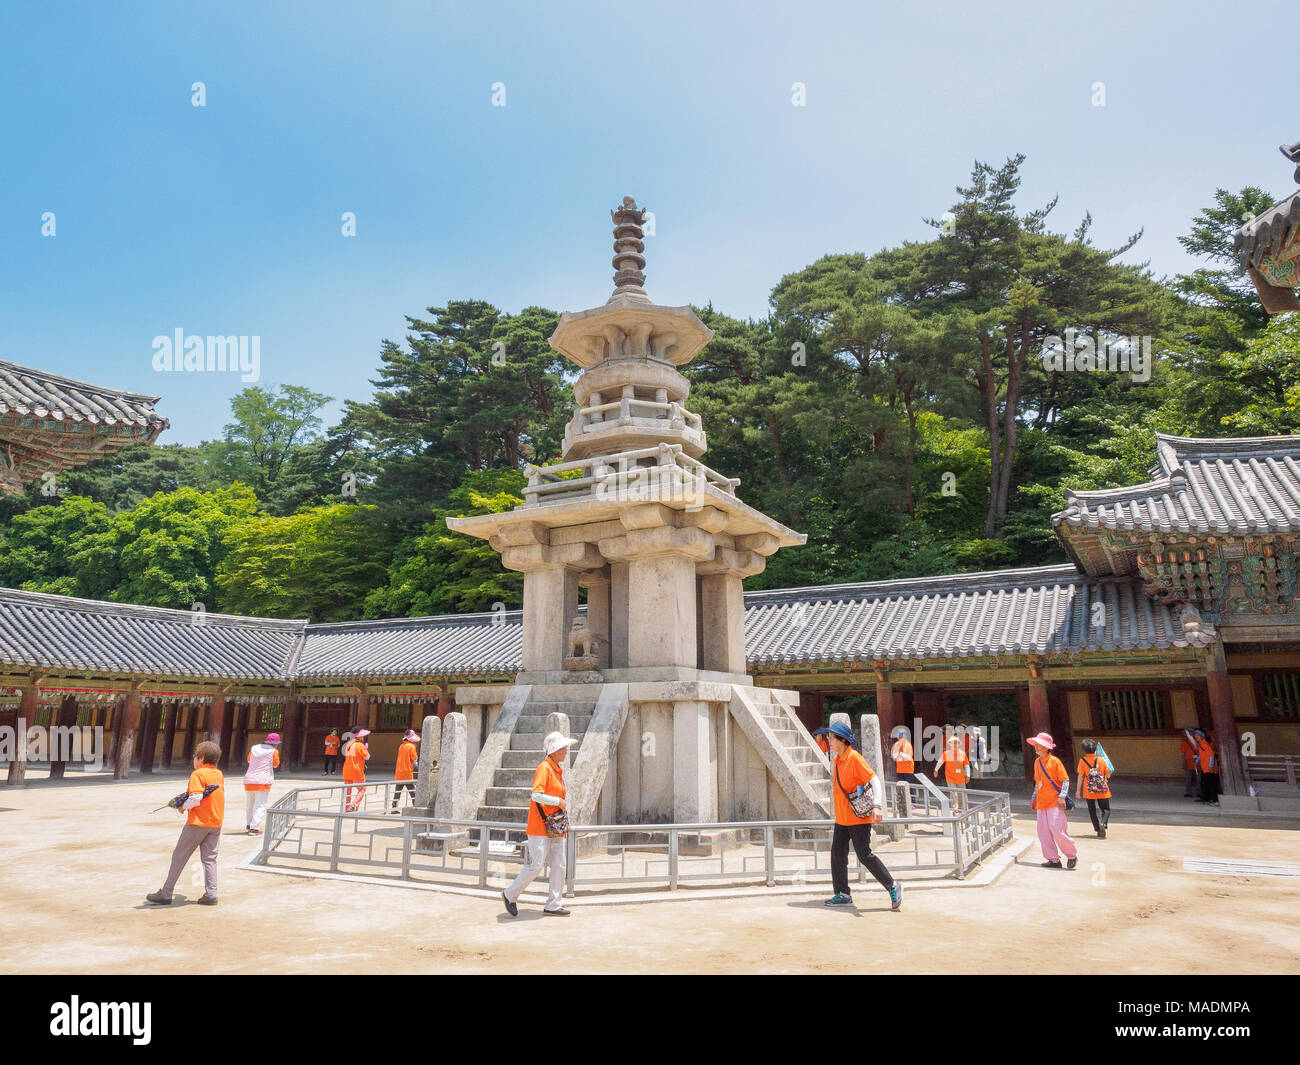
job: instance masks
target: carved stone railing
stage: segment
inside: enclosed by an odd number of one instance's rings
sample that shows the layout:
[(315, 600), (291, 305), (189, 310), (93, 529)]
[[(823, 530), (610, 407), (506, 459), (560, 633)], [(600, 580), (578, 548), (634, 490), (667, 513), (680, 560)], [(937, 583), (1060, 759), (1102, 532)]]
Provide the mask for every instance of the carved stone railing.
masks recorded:
[(733, 497), (740, 479), (725, 477), (685, 453), (681, 444), (661, 444), (651, 447), (527, 469), (528, 483), (524, 490), (525, 506), (589, 497), (600, 500), (665, 501), (690, 500), (708, 485)]

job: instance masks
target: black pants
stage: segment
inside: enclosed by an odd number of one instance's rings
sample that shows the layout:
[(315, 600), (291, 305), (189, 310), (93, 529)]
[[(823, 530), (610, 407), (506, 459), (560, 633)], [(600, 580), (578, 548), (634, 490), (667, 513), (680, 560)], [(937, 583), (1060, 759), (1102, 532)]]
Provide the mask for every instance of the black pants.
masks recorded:
[(340, 758), (338, 755), (325, 755), (324, 760), (324, 773), (329, 774), (337, 771)]
[(871, 824), (845, 826), (837, 823), (834, 827), (831, 850), (831, 871), (834, 891), (839, 894), (851, 895), (848, 876), (848, 853), (850, 841), (859, 860), (886, 890), (894, 887), (894, 880), (880, 859), (870, 851)]
[(914, 784), (919, 783), (914, 772), (909, 772), (905, 773), (899, 772), (897, 776), (898, 781), (906, 782)]
[(394, 792), (392, 809), (397, 810), (400, 804), (402, 794), (404, 789), (409, 791), (410, 802), (413, 804), (415, 795), (415, 786), (413, 781), (407, 781), (403, 782), (398, 782)]
[(1096, 799), (1086, 798), (1090, 818), (1096, 832), (1108, 826), (1110, 811), (1110, 798), (1104, 798)]
[(1220, 774), (1216, 772), (1203, 772), (1201, 782), (1201, 798), (1206, 802), (1217, 802), (1220, 794)]

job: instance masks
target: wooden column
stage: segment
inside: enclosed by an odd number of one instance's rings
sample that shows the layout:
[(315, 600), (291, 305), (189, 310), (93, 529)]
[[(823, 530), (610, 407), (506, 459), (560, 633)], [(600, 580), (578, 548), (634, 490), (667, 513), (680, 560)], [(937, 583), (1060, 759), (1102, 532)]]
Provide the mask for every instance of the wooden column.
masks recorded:
[(152, 774), (155, 760), (162, 709), (161, 704), (156, 700), (151, 700), (143, 709), (139, 743), (141, 750), (140, 771), (144, 774)]
[[(896, 780), (896, 768), (892, 753), (894, 739), (893, 734), (896, 727), (900, 724), (894, 689), (883, 670), (877, 668), (875, 689), (876, 697), (876, 710), (882, 747), (884, 776), (887, 781)], [(920, 740), (913, 740), (914, 748)], [(915, 753), (919, 762), (919, 752)]]
[(1050, 708), (1047, 687), (1045, 681), (1038, 679), (1029, 679), (1029, 721), (1032, 735), (1042, 732), (1051, 732)]
[(128, 779), (140, 720), (140, 697), (138, 685), (133, 682), (126, 696), (121, 716), (121, 729), (116, 751), (114, 775), (115, 779)]
[(1249, 778), (1241, 753), (1241, 747), (1233, 704), (1231, 685), (1227, 671), (1222, 642), (1213, 643), (1207, 654), (1207, 687), (1222, 789), (1223, 794), (1236, 795), (1248, 795)]
[(175, 734), (180, 705), (179, 700), (173, 699), (167, 708), (163, 732), (162, 768), (169, 771), (172, 766)]
[(224, 747), (220, 767), (224, 771), (233, 763), (237, 768), (244, 765), (246, 753), (246, 739), (250, 718), (253, 712), (253, 703), (235, 703), (233, 715), (233, 734), (228, 745)]
[(191, 762), (196, 744), (196, 733), (199, 715), (207, 709), (201, 701), (191, 700), (186, 706), (184, 711), (186, 721), (185, 736), (183, 746), (182, 766), (186, 766)]
[(13, 759), (9, 764), (7, 782), (9, 786), (25, 786), (26, 763), (25, 758), (25, 731), (35, 719), (38, 699), (38, 688), (34, 682), (21, 688), (20, 704), (15, 719), (15, 732), (16, 748)]
[[(78, 713), (78, 706), (76, 696), (71, 694), (66, 694), (63, 698), (57, 713), (52, 715), (52, 724), (59, 728), (68, 728), (76, 725)], [(65, 775), (67, 762), (61, 759), (56, 761), (53, 756), (57, 753), (54, 748), (57, 733), (50, 732), (50, 779), (64, 779)]]
[(222, 700), (222, 712), (220, 716), (220, 726), (217, 740), (222, 752), (219, 761), (219, 767), (224, 768), (228, 763), (234, 725), (234, 720), (238, 712), (238, 705), (223, 695)]
[(443, 695), (438, 697), (436, 705), (436, 711), (440, 720), (445, 719), (446, 715), (454, 711), (455, 707), (454, 699), (449, 695)]
[(286, 769), (298, 769), (302, 764), (303, 727), (304, 707), (294, 694), (285, 702), (283, 749), (285, 753)]
[(108, 750), (106, 752), (106, 761), (115, 767), (116, 763), (117, 751), (120, 745), (123, 714), (124, 707), (114, 700), (106, 706), (105, 713), (106, 726), (109, 736)]
[(825, 720), (824, 697), (823, 693), (810, 691), (800, 691), (797, 715), (809, 732), (824, 726)]

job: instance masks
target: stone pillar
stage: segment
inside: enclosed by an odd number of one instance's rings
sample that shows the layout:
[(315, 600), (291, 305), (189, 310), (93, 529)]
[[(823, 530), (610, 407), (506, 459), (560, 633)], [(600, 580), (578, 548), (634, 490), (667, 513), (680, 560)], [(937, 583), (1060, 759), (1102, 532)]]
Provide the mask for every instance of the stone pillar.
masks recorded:
[(611, 660), (610, 591), (610, 579), (596, 574), (585, 574), (582, 582), (587, 589), (587, 621), (588, 627), (594, 638), (594, 652), (598, 658), (597, 669), (610, 668)]
[(696, 586), (695, 561), (690, 557), (678, 555), (660, 555), (647, 558), (634, 558), (628, 562), (628, 619), (627, 630), (629, 667), (660, 666), (680, 666), (694, 669), (696, 665)]
[(25, 759), (26, 731), (35, 719), (38, 702), (38, 689), (34, 683), (24, 686), (21, 690), (20, 702), (15, 721), (15, 734), (16, 750), (8, 768), (7, 785), (19, 787), (25, 786), (25, 777), (26, 763)]
[(884, 780), (889, 779), (884, 770), (886, 759), (882, 751), (882, 729), (878, 715), (863, 713), (860, 719), (859, 729), (861, 752), (869, 767)]
[(422, 723), (420, 753), (417, 770), (416, 791), (414, 802), (417, 807), (428, 808), (437, 792), (442, 730), (442, 719), (435, 713), (427, 716)]
[(708, 705), (703, 702), (682, 701), (673, 703), (673, 818), (676, 823), (711, 822), (717, 819), (716, 789), (713, 784), (712, 729)]
[(465, 714), (452, 711), (442, 722), (437, 791), (434, 807), (434, 817), (448, 820), (461, 820), (473, 815), (476, 811), (465, 811), (467, 775), (467, 739)]
[(122, 718), (122, 729), (116, 752), (114, 774), (115, 779), (125, 779), (129, 777), (137, 730), (140, 720), (140, 696), (138, 688), (133, 685), (126, 695)]
[[(548, 712), (544, 729), (543, 737), (551, 732), (558, 732), (566, 738), (571, 736), (568, 713), (558, 712)], [(566, 769), (572, 762), (571, 753), (572, 747), (564, 749), (563, 756), (556, 756), (555, 760), (560, 764), (562, 769)]]
[(704, 574), (700, 580), (701, 614), (703, 621), (703, 659), (700, 663), (700, 668), (739, 674), (746, 674), (743, 592), (741, 578), (731, 573)]
[(173, 699), (168, 706), (165, 717), (163, 735), (162, 768), (169, 771), (172, 767), (175, 735), (180, 704), (178, 699)]
[(1222, 792), (1229, 795), (1248, 795), (1249, 777), (1241, 752), (1240, 740), (1234, 710), (1230, 680), (1227, 671), (1222, 642), (1217, 640), (1207, 651), (1207, 685), (1211, 717), (1218, 760)]
[(610, 668), (625, 668), (628, 664), (628, 566), (626, 562), (611, 562), (610, 567)]
[(851, 730), (852, 728), (850, 715), (842, 712), (837, 712), (830, 715), (828, 723), (828, 727), (837, 723), (842, 723)]
[(563, 660), (566, 655), (568, 630), (577, 608), (577, 573), (568, 571), (561, 565), (543, 565), (524, 571), (523, 637), (522, 668), (524, 672), (558, 671), (563, 669)]

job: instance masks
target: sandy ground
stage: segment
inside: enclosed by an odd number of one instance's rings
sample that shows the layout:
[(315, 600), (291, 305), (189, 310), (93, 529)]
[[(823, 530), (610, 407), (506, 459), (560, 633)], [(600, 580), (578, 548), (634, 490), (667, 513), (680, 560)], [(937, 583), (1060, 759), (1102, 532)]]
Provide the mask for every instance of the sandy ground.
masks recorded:
[[(806, 895), (587, 906), (576, 900), (569, 919), (544, 918), (527, 904), (513, 921), (491, 900), (385, 886), (282, 876), (237, 868), (260, 844), (242, 833), (242, 796), (232, 793), (230, 829), (222, 841), (219, 907), (193, 905), (202, 890), (195, 859), (170, 908), (147, 907), (142, 897), (162, 882), (180, 821), (173, 812), (147, 813), (184, 787), (179, 773), (123, 783), (76, 775), (60, 785), (37, 771), (26, 789), (0, 789), (0, 929), (17, 950), (4, 952), (0, 973), (42, 973), (739, 972), (950, 972), (1289, 973), (1300, 973), (1300, 877), (1206, 875), (1182, 871), (1183, 857), (1300, 862), (1300, 827), (1293, 821), (1228, 819), (1172, 806), (1176, 814), (1116, 805), (1109, 840), (1094, 840), (1085, 813), (1071, 816), (1082, 859), (1074, 872), (1043, 870), (1036, 845), (989, 887), (912, 890), (901, 913), (891, 913), (883, 890), (858, 887), (856, 909), (826, 910), (821, 887)], [(1053, 931), (1047, 956), (1028, 936), (1030, 922)], [(1031, 837), (1035, 828), (1027, 813), (1016, 813), (1016, 834)]]

